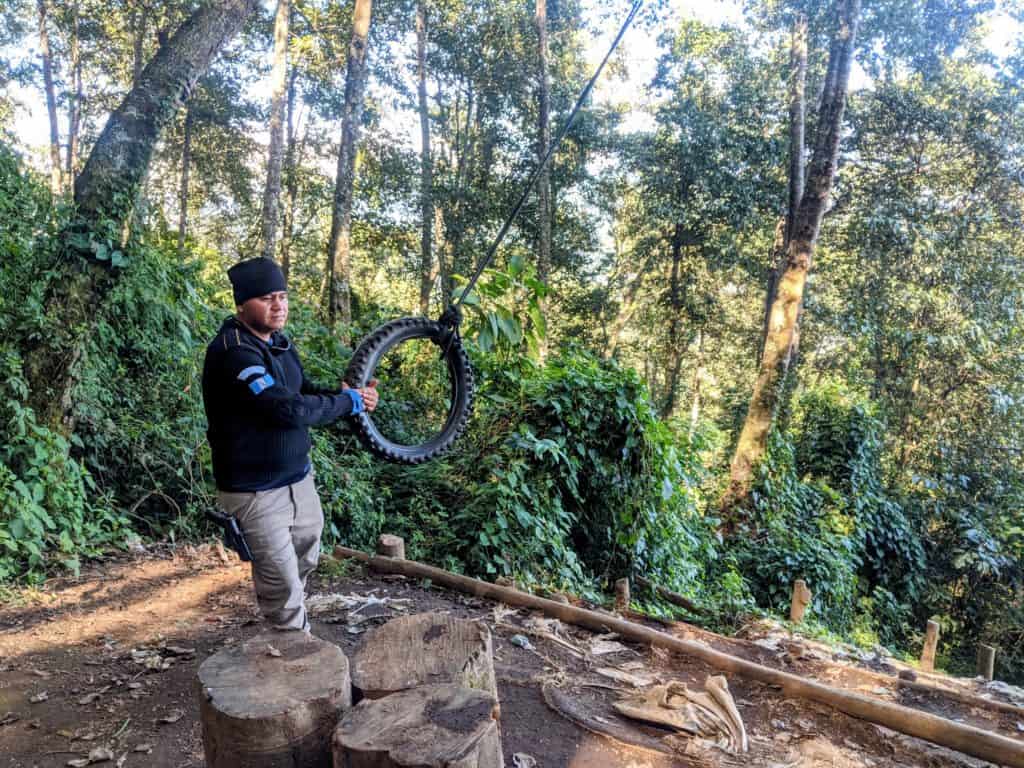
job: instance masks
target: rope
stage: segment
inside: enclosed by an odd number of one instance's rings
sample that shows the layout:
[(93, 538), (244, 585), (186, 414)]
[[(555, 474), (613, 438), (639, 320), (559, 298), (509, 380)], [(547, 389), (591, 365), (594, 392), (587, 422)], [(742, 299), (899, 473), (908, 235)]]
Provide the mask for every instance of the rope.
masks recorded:
[(457, 309), (463, 302), (493, 258), (497, 250), (530, 194), (540, 174), (547, 165), (555, 151), (567, 133), (582, 105), (592, 90), (605, 65), (639, 10), (643, 0), (635, 0), (630, 12), (600, 64), (578, 98), (568, 118), (563, 125), (541, 161), (534, 169), (526, 182), (523, 193), (507, 218), (484, 258), (456, 301), (447, 308), (440, 322), (457, 323), (460, 318), (460, 314)]

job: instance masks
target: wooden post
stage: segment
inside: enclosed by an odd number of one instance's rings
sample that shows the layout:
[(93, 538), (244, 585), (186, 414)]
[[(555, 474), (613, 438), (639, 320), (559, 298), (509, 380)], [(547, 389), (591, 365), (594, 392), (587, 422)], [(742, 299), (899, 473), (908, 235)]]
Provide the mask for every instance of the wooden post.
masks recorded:
[(627, 611), (631, 602), (629, 578), (623, 578), (615, 581), (615, 610), (620, 613)]
[(803, 579), (799, 579), (794, 582), (792, 593), (790, 617), (791, 622), (796, 623), (802, 622), (807, 607), (812, 600), (813, 596)]
[(939, 634), (939, 624), (932, 620), (928, 620), (926, 630), (926, 635), (920, 659), (920, 670), (930, 672), (934, 671), (934, 663)]
[(388, 534), (383, 534), (378, 538), (377, 553), (382, 556), (400, 559), (405, 559), (404, 540), (399, 536)]
[(278, 768), (320, 768), (330, 762), (332, 733), (344, 710), (351, 706), (351, 684), (348, 661), (340, 649), (332, 644), (299, 632), (271, 632), (225, 648), (204, 661), (198, 670), (197, 685), (205, 762), (207, 768), (247, 768), (272, 765)]
[(989, 681), (993, 680), (994, 674), (994, 664), (996, 647), (984, 644), (980, 644), (978, 649), (977, 660), (977, 669), (978, 675)]

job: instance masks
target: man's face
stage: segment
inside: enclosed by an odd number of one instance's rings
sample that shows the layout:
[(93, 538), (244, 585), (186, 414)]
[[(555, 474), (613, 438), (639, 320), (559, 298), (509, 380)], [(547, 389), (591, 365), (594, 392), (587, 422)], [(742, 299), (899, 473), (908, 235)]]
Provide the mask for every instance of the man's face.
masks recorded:
[(240, 319), (251, 328), (259, 333), (270, 333), (281, 330), (285, 325), (288, 315), (288, 296), (286, 291), (280, 291), (249, 299), (238, 308)]

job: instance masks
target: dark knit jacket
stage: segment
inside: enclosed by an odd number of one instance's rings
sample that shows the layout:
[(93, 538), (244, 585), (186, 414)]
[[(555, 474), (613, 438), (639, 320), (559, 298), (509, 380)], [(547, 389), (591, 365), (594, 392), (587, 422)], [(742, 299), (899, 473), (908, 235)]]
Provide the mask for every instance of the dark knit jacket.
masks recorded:
[(207, 434), (212, 453), (213, 471), (217, 486), (222, 491), (254, 491), (278, 488), (300, 480), (309, 472), (310, 426), (326, 424), (362, 409), (359, 397), (315, 386), (305, 376), (295, 348), (284, 335), (275, 332), (268, 343), (253, 334), (234, 317), (229, 317), (207, 348), (202, 379), (203, 396), (208, 423)]

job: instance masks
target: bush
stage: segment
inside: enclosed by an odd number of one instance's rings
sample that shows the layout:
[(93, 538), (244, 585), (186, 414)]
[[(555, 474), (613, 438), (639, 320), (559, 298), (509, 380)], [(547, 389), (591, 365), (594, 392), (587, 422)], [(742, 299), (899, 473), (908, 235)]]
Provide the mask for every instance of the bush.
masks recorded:
[(796, 405), (788, 435), (771, 434), (767, 453), (758, 471), (752, 492), (753, 506), (750, 522), (737, 542), (740, 566), (752, 578), (757, 602), (783, 613), (788, 606), (792, 581), (804, 578), (815, 595), (814, 609), (819, 617), (837, 631), (846, 632), (855, 628), (863, 637), (874, 633), (887, 642), (906, 641), (913, 609), (921, 594), (925, 557), (921, 525), (883, 488), (881, 461), (883, 424), (860, 398), (837, 384), (828, 384), (803, 392)]

